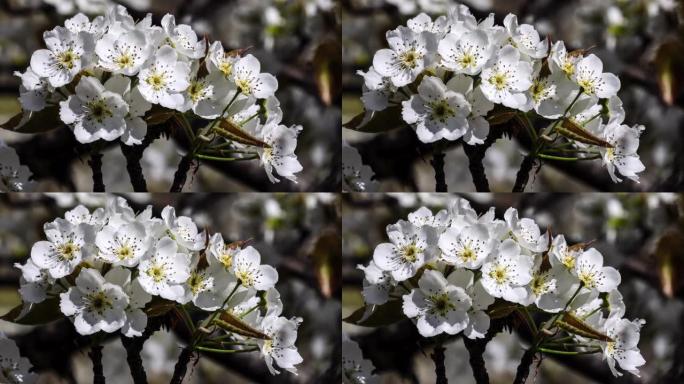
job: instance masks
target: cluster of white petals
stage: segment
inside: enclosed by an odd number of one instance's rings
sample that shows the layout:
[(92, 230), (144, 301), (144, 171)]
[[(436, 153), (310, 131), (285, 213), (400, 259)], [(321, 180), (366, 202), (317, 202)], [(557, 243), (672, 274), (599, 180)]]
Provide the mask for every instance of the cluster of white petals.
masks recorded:
[[(275, 94), (279, 84), (273, 75), (261, 71), (261, 64), (255, 56), (237, 51), (225, 52), (220, 40), (209, 44), (205, 38), (199, 37), (189, 25), (177, 24), (173, 15), (165, 14), (159, 26), (153, 25), (151, 14), (136, 22), (122, 5), (111, 5), (104, 15), (91, 19), (80, 13), (43, 35), (46, 48), (35, 51), (25, 72), (15, 74), (21, 78), (20, 101), (26, 117), (50, 107), (55, 108), (60, 120), (70, 128), (80, 143), (119, 140), (128, 146), (141, 144), (148, 131), (148, 118), (154, 114), (176, 111), (189, 121), (213, 127), (217, 119), (227, 119), (255, 138), (271, 146), (257, 152), (270, 180), (277, 183), (276, 174), (293, 181), (302, 168), (294, 152), (301, 126), (288, 127), (281, 124), (282, 112)], [(246, 145), (229, 141), (237, 157), (248, 157), (240, 154)]]
[(485, 337), (490, 327), (489, 310), (494, 302), (519, 304), (523, 307), (534, 306), (536, 310), (552, 314), (571, 313), (614, 340), (609, 342), (572, 335), (578, 342), (602, 349), (611, 369), (617, 376), (616, 364), (625, 371), (638, 375), (638, 367), (645, 363), (637, 346), (642, 321), (624, 319), (625, 307), (617, 287), (622, 279), (616, 268), (604, 265), (603, 257), (599, 251), (582, 243), (569, 245), (561, 233), (554, 237), (548, 232), (543, 232), (533, 219), (519, 217), (516, 209), (508, 208), (503, 220), (496, 218), (494, 207), (479, 216), (466, 200), (457, 198), (447, 208), (435, 214), (425, 206), (408, 215), (408, 219), (387, 226), (389, 242), (376, 245), (370, 265), (358, 267), (364, 271), (363, 296), (367, 304), (365, 318), (371, 315), (376, 307), (394, 300), (401, 302), (404, 315), (413, 321), (422, 337), (430, 337), (442, 334), (454, 335), (461, 333), (471, 339)]
[[(447, 14), (433, 19), (424, 12), (409, 20), (406, 25), (386, 32), (388, 48), (381, 49), (374, 54), (371, 67), (365, 72), (358, 72), (364, 79), (362, 100), (368, 117), (394, 106), (404, 121), (413, 128), (421, 142), (432, 143), (441, 140), (462, 140), (469, 145), (482, 144), (489, 136), (491, 119), (502, 115), (503, 110), (526, 115), (530, 120), (549, 123), (548, 131), (567, 141), (579, 156), (589, 160), (601, 158), (614, 182), (621, 181), (619, 174), (636, 182), (644, 167), (637, 153), (642, 126), (630, 126), (623, 124), (625, 114), (617, 94), (620, 88), (620, 80), (614, 74), (603, 71), (603, 62), (595, 55), (580, 51), (567, 51), (562, 40), (552, 44), (530, 24), (519, 24), (516, 15), (508, 14), (501, 25), (496, 25), (493, 13), (483, 20), (477, 20), (465, 4), (448, 9)], [(562, 132), (559, 127), (571, 123), (591, 135), (592, 142)]]
[(282, 305), (275, 287), (279, 275), (273, 266), (261, 264), (261, 254), (252, 246), (243, 247), (240, 242), (226, 244), (220, 232), (208, 238), (206, 231), (201, 231), (189, 216), (177, 216), (173, 207), (165, 206), (160, 217), (154, 217), (151, 206), (136, 214), (124, 198), (109, 199), (105, 207), (91, 211), (80, 205), (44, 227), (46, 240), (35, 243), (25, 264), (15, 264), (22, 272), (20, 292), (27, 312), (32, 306), (52, 298), (58, 299), (61, 312), (71, 319), (79, 334), (90, 335), (99, 332), (119, 332), (128, 337), (141, 336), (147, 326), (149, 309), (154, 305), (182, 304), (210, 314), (216, 311), (243, 314), (243, 320), (266, 335), (271, 336), (271, 340), (250, 340), (258, 344), (271, 373), (277, 373), (274, 364), (283, 369), (296, 373), (296, 366), (303, 361), (294, 344), (301, 319), (281, 317)]

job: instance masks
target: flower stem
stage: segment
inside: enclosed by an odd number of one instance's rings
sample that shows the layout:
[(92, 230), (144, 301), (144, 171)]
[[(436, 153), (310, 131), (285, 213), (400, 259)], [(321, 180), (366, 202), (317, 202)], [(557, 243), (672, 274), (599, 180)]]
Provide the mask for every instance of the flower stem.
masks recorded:
[(447, 185), (445, 180), (444, 165), (444, 159), (445, 155), (442, 150), (438, 145), (433, 153), (433, 158), (431, 162), (435, 172), (436, 192), (447, 192)]
[(444, 355), (445, 349), (440, 342), (435, 347), (433, 352), (431, 356), (435, 364), (436, 384), (448, 384), (448, 379), (447, 381), (445, 366), (445, 361), (444, 363), (445, 357)]
[(91, 350), (89, 354), (93, 364), (93, 384), (105, 384), (105, 378), (103, 373), (102, 356), (102, 345), (96, 344), (91, 346)]
[(147, 384), (147, 379), (142, 360), (141, 354), (145, 341), (155, 332), (161, 327), (161, 320), (154, 318), (149, 320), (146, 328), (142, 335), (138, 337), (127, 337), (122, 334), (120, 337), (122, 344), (127, 352), (127, 362), (130, 369), (134, 384)]
[(90, 159), (88, 163), (92, 171), (93, 187), (93, 192), (104, 192), (105, 188), (103, 180), (102, 167), (102, 159), (103, 155), (99, 152), (95, 152), (90, 155)]
[(536, 353), (536, 348), (530, 348), (525, 351), (518, 366), (513, 384), (524, 384), (529, 374), (530, 367), (534, 361), (534, 357)]
[(201, 346), (197, 346), (196, 345), (195, 350), (203, 351), (204, 352), (219, 353), (223, 354), (236, 353), (251, 352), (255, 351), (259, 349), (258, 347), (253, 347), (245, 349), (222, 349), (212, 348)]

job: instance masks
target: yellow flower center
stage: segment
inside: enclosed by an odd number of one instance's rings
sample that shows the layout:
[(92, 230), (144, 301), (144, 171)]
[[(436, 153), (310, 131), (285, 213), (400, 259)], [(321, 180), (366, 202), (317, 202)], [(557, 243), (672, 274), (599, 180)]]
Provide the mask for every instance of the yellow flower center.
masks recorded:
[(470, 53), (465, 53), (459, 58), (458, 62), (460, 65), (462, 69), (475, 66), (475, 57)]
[(124, 260), (131, 258), (133, 255), (133, 251), (130, 246), (126, 245), (123, 246), (117, 250), (116, 254), (119, 260), (123, 261)]
[(255, 278), (251, 272), (247, 270), (238, 270), (240, 271), (236, 271), (235, 275), (242, 285), (246, 287), (250, 287), (254, 285), (255, 281)]
[(69, 241), (69, 242), (62, 244), (57, 247), (57, 252), (61, 260), (70, 261), (74, 259), (76, 253), (80, 251), (80, 247), (73, 243), (74, 242)]
[(157, 283), (163, 280), (165, 276), (165, 271), (163, 267), (158, 265), (153, 266), (147, 270), (147, 274)]
[(231, 75), (233, 66), (232, 65), (229, 61), (222, 61), (219, 66), (219, 70), (227, 77)]
[(112, 301), (103, 291), (99, 291), (90, 295), (86, 297), (86, 301), (88, 302), (89, 306), (88, 306), (91, 311), (96, 312), (101, 315), (108, 309), (112, 308)]
[(64, 69), (69, 69), (69, 70), (73, 69), (77, 57), (70, 48), (69, 50), (62, 52), (57, 55), (57, 62), (60, 67)]
[(430, 298), (430, 302), (431, 300), (433, 305), (432, 311), (442, 316), (446, 316), (447, 313), (454, 308), (454, 306), (449, 299), (448, 295), (445, 293), (435, 295)]
[(416, 244), (411, 244), (404, 246), (401, 250), (401, 258), (407, 263), (414, 263), (417, 259), (419, 251), (419, 249), (414, 245)]
[(224, 266), (227, 269), (231, 268), (233, 263), (233, 258), (232, 254), (226, 253), (225, 253), (220, 256), (219, 260)]
[(495, 73), (489, 80), (490, 84), (491, 84), (498, 90), (502, 90), (506, 88), (507, 82), (507, 78), (505, 74), (503, 73)]
[(399, 58), (400, 64), (401, 62), (402, 67), (409, 69), (414, 69), (417, 65), (420, 57), (415, 50), (408, 50), (400, 54)]
[(165, 81), (164, 77), (160, 74), (156, 73), (154, 73), (147, 78), (146, 81), (155, 91), (158, 91), (165, 87)]
[(187, 279), (187, 283), (191, 290), (194, 295), (195, 295), (199, 292), (204, 289), (206, 285), (205, 280), (203, 274), (195, 272), (192, 272), (188, 280)]
[(93, 119), (101, 123), (107, 118), (112, 116), (113, 114), (108, 106), (103, 99), (99, 99), (88, 102), (86, 106), (90, 113), (89, 116), (90, 119)]
[(490, 278), (491, 278), (495, 280), (497, 284), (503, 284), (507, 279), (507, 271), (506, 267), (501, 265), (497, 265), (489, 274)]
[(124, 69), (132, 66), (133, 64), (133, 58), (130, 54), (126, 53), (123, 53), (122, 55), (115, 59), (115, 64), (119, 65), (119, 69)]

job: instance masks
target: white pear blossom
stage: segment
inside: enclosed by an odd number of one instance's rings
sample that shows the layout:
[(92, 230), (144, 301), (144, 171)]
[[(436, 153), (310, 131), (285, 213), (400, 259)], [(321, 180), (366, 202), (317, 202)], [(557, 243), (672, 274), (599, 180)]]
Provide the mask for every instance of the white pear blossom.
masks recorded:
[(149, 240), (147, 236), (145, 226), (137, 221), (117, 228), (109, 225), (104, 227), (96, 236), (95, 241), (99, 251), (98, 257), (113, 265), (120, 265), (132, 267), (138, 264), (149, 248)]
[(30, 372), (33, 367), (28, 359), (21, 356), (19, 349), (13, 340), (8, 338), (4, 333), (0, 333), (0, 382), (11, 384), (32, 384), (36, 382), (38, 378), (37, 374)]
[(444, 139), (453, 141), (458, 139), (464, 135), (468, 128), (467, 116), (470, 112), (470, 106), (463, 94), (455, 92), (442, 82), (440, 78), (432, 76), (425, 76), (418, 87), (418, 94), (412, 96), (409, 100), (402, 102), (402, 118), (409, 124), (415, 125), (415, 129), (419, 139), (423, 142), (429, 143)]
[(546, 57), (548, 53), (548, 41), (545, 39), (542, 40), (536, 30), (532, 25), (526, 24), (518, 25), (517, 15), (509, 14), (504, 18), (504, 25), (513, 44), (519, 51), (532, 58), (539, 59)]
[(265, 99), (274, 95), (278, 87), (277, 79), (271, 74), (261, 72), (261, 65), (258, 59), (252, 55), (249, 54), (237, 60), (233, 68), (233, 78), (234, 82), (244, 95), (253, 96), (259, 99)]
[(279, 175), (293, 182), (297, 181), (297, 175), (303, 168), (294, 152), (297, 144), (297, 137), (302, 129), (299, 125), (289, 127), (281, 124), (277, 121), (274, 121), (261, 128), (262, 140), (271, 146), (264, 148), (257, 148), (262, 164), (270, 181), (274, 184), (280, 180), (274, 176), (274, 171)]
[(576, 68), (577, 62), (581, 59), (580, 55), (567, 52), (564, 41), (558, 41), (552, 45), (548, 63), (551, 73), (562, 73), (568, 77), (574, 76)]
[(609, 292), (615, 289), (621, 283), (621, 277), (619, 273), (614, 267), (603, 267), (603, 257), (599, 251), (593, 248), (590, 248), (582, 253), (577, 259), (574, 272), (578, 279), (582, 282), (583, 286), (591, 289), (595, 289), (600, 292)]
[(549, 239), (547, 233), (542, 233), (535, 221), (528, 218), (519, 219), (517, 210), (513, 208), (509, 208), (505, 213), (504, 217), (512, 238), (522, 247), (534, 252), (543, 252), (547, 250)]
[(514, 303), (523, 303), (527, 296), (527, 292), (524, 286), (528, 284), (532, 279), (533, 258), (521, 254), (521, 250), (518, 244), (511, 239), (507, 239), (499, 245), (498, 254), (493, 259), (484, 263), (481, 268), (482, 274), (482, 285), (487, 292), (494, 297), (501, 298)]
[(412, 224), (419, 227), (426, 225), (434, 228), (438, 231), (441, 232), (450, 225), (449, 213), (445, 210), (441, 210), (434, 215), (431, 210), (425, 207), (421, 207), (415, 211), (408, 214), (408, 221)]
[(142, 309), (152, 300), (152, 296), (144, 291), (137, 278), (132, 278), (132, 274), (130, 270), (122, 267), (114, 267), (107, 272), (104, 277), (107, 282), (114, 284), (122, 288), (129, 299), (127, 307), (125, 309), (126, 319), (121, 329), (121, 333), (127, 337), (134, 337), (141, 336), (147, 325), (147, 316)]
[(270, 336), (271, 340), (258, 340), (257, 342), (269, 370), (273, 375), (280, 372), (274, 368), (274, 363), (280, 368), (295, 374), (297, 373), (296, 365), (300, 364), (303, 360), (294, 344), (297, 337), (297, 331), (302, 319), (298, 318), (288, 319), (284, 317), (270, 316), (264, 319), (261, 324), (262, 330), (265, 334)]
[(477, 224), (461, 230), (454, 227), (449, 228), (439, 237), (439, 246), (442, 251), (441, 260), (460, 268), (476, 269), (480, 267), (491, 253), (497, 245), (494, 239), (490, 239), (487, 227), (481, 224)]
[(206, 66), (209, 73), (219, 72), (227, 79), (232, 77), (234, 65), (241, 58), (237, 53), (225, 52), (221, 42), (220, 41), (216, 41), (210, 45), (207, 56), (210, 60), (206, 60)]
[(49, 275), (53, 278), (60, 278), (71, 274), (88, 253), (87, 247), (92, 244), (94, 235), (91, 228), (85, 224), (74, 225), (63, 219), (58, 219), (53, 222), (44, 224), (44, 230), (47, 240), (38, 242), (34, 244), (31, 250), (31, 259), (36, 266), (48, 270)]
[(141, 286), (148, 294), (161, 296), (166, 299), (175, 301), (181, 299), (184, 293), (182, 283), (186, 282), (190, 275), (190, 257), (186, 254), (178, 252), (178, 246), (175, 241), (168, 237), (163, 237), (157, 244), (150, 257), (142, 260), (138, 266), (139, 274), (138, 279)]
[(491, 47), (489, 43), (487, 34), (483, 31), (479, 30), (475, 30), (466, 33), (461, 36), (451, 33), (446, 35), (444, 39), (439, 42), (438, 51), (442, 59), (442, 65), (456, 73), (463, 73), (469, 75), (478, 75), (482, 69), (491, 57)]
[(429, 337), (444, 333), (454, 335), (464, 330), (468, 323), (467, 311), (472, 306), (472, 301), (463, 288), (450, 284), (439, 271), (426, 270), (418, 281), (418, 288), (403, 296), (403, 312), (407, 317), (416, 319), (416, 325), (420, 334), (425, 337)]
[(390, 78), (393, 85), (400, 87), (407, 85), (413, 82), (424, 69), (431, 64), (433, 53), (435, 50), (436, 42), (433, 35), (428, 32), (415, 33), (410, 28), (404, 27), (399, 27), (398, 29), (387, 32), (387, 39), (390, 49), (381, 49), (374, 55), (373, 62), (374, 69), (382, 76)]
[(390, 272), (392, 277), (397, 281), (403, 281), (415, 275), (418, 269), (431, 260), (436, 257), (437, 251), (436, 247), (437, 235), (433, 228), (426, 226), (418, 227), (406, 221), (400, 221), (396, 224), (387, 226), (387, 233), (391, 243), (384, 243), (380, 244), (374, 249), (373, 260), (380, 269)]
[(21, 84), (19, 90), (20, 95), (19, 100), (24, 111), (41, 111), (46, 107), (48, 99), (53, 100), (54, 96), (50, 94), (53, 87), (50, 86), (47, 78), (38, 76), (29, 66), (24, 73), (16, 71), (13, 74), (21, 79)]
[(178, 52), (191, 59), (199, 59), (204, 57), (206, 50), (206, 42), (204, 39), (198, 40), (196, 33), (193, 30), (191, 26), (183, 24), (176, 25), (175, 18), (172, 14), (166, 14), (162, 19), (161, 24), (168, 40), (166, 42)]
[(481, 75), (482, 82), (480, 86), (484, 95), (492, 102), (516, 109), (524, 106), (526, 102), (526, 98), (523, 92), (528, 90), (532, 85), (532, 68), (529, 62), (521, 60), (519, 51), (511, 46), (506, 46), (500, 51), (496, 60), (491, 64), (484, 68)]
[(71, 127), (78, 141), (82, 143), (90, 143), (100, 139), (111, 141), (121, 136), (126, 128), (125, 118), (129, 111), (129, 106), (120, 95), (108, 89), (95, 77), (86, 76), (82, 78), (76, 87), (76, 94), (71, 96), (65, 101), (60, 102), (60, 119)]
[(109, 33), (105, 34), (95, 45), (95, 51), (99, 58), (99, 65), (106, 70), (116, 74), (122, 74), (130, 76), (137, 74), (148, 59), (152, 53), (152, 48), (149, 44), (145, 34), (141, 31), (137, 30), (133, 30), (120, 35)]
[(236, 285), (235, 277), (229, 274), (221, 264), (215, 264), (210, 266), (198, 267), (199, 258), (194, 256), (193, 261), (194, 266), (191, 268), (190, 275), (186, 282), (183, 284), (184, 296), (180, 301), (182, 303), (192, 302), (195, 306), (204, 310), (211, 311), (219, 309), (229, 293), (228, 288), (229, 284)]
[(43, 37), (48, 48), (35, 51), (31, 57), (30, 64), (32, 71), (39, 76), (47, 79), (50, 85), (54, 87), (61, 87), (71, 82), (78, 73), (90, 63), (90, 57), (94, 49), (94, 42), (92, 36), (85, 32), (74, 33), (63, 27), (56, 27), (55, 29), (45, 32)]
[(362, 101), (367, 111), (380, 111), (388, 108), (390, 96), (396, 91), (396, 87), (392, 83), (391, 78), (382, 76), (371, 66), (367, 72), (357, 71), (357, 74), (364, 78)]
[(274, 287), (278, 280), (278, 273), (271, 265), (261, 264), (261, 256), (257, 250), (252, 246), (248, 246), (240, 251), (235, 257), (234, 262), (234, 274), (242, 286), (262, 291)]
[(389, 272), (381, 270), (372, 260), (368, 266), (359, 265), (356, 267), (364, 272), (364, 278), (362, 294), (366, 303), (377, 305), (385, 304), (389, 298), (389, 294), (396, 283)]
[(175, 208), (168, 206), (162, 210), (162, 217), (168, 232), (175, 241), (182, 247), (191, 251), (197, 251), (204, 248), (206, 240), (206, 231), (199, 232), (196, 225), (190, 217), (184, 216), (176, 217)]
[(147, 124), (143, 117), (152, 107), (151, 103), (144, 99), (137, 86), (132, 88), (130, 78), (119, 75), (114, 75), (105, 83), (105, 87), (122, 96), (124, 100), (129, 106), (127, 115), (125, 117), (125, 128), (120, 138), (123, 143), (127, 145), (137, 145), (142, 143), (147, 133)]
[(623, 370), (629, 372), (638, 377), (639, 375), (639, 367), (646, 363), (637, 346), (640, 336), (640, 330), (644, 320), (637, 320), (631, 321), (617, 317), (607, 319), (605, 325), (606, 335), (614, 340), (611, 342), (602, 342), (601, 346), (604, 352), (604, 356), (612, 373), (617, 377), (623, 376), (616, 368), (616, 363)]
[(82, 205), (78, 205), (78, 206), (71, 210), (65, 213), (65, 219), (73, 225), (77, 225), (83, 223), (91, 226), (94, 230), (98, 231), (102, 228), (106, 221), (105, 212), (104, 208), (98, 208), (92, 211), (91, 213), (89, 209)]
[(207, 261), (209, 265), (219, 264), (227, 271), (233, 271), (233, 265), (235, 257), (240, 250), (240, 247), (236, 244), (229, 244), (225, 243), (223, 237), (219, 232), (210, 237), (208, 245)]
[(617, 93), (620, 88), (620, 81), (618, 77), (611, 73), (603, 73), (603, 62), (595, 54), (590, 54), (577, 62), (575, 71), (572, 77), (575, 82), (581, 87), (584, 92), (590, 95), (595, 95), (600, 98), (609, 98)]
[(604, 129), (605, 139), (608, 143), (613, 144), (613, 148), (601, 148), (603, 162), (606, 167), (611, 178), (615, 182), (623, 181), (617, 175), (618, 171), (623, 176), (638, 183), (639, 179), (638, 173), (644, 171), (645, 167), (641, 161), (637, 152), (641, 132), (645, 129), (643, 125), (638, 125), (631, 127), (615, 122), (608, 124)]
[(54, 279), (50, 277), (46, 270), (40, 268), (29, 258), (24, 265), (15, 262), (14, 266), (22, 271), (22, 275), (20, 281), (20, 285), (19, 292), (24, 302), (29, 303), (39, 303), (45, 300), (49, 289), (54, 283)]
[(105, 23), (105, 18), (102, 16), (97, 16), (91, 21), (87, 16), (82, 13), (79, 13), (64, 21), (65, 26), (70, 32), (74, 33), (85, 32), (91, 34), (96, 39), (100, 38), (104, 34), (106, 26)]
[(474, 84), (472, 77), (458, 74), (452, 77), (446, 84), (447, 88), (456, 92), (464, 95), (470, 106), (470, 112), (467, 118), (468, 123), (463, 138), (466, 144), (471, 145), (483, 144), (487, 137), (490, 129), (488, 120), (484, 117), (494, 108), (494, 104), (485, 97), (480, 87), (473, 88)]
[(73, 322), (76, 329), (81, 335), (90, 335), (100, 331), (111, 333), (121, 328), (126, 320), (125, 309), (128, 305), (129, 301), (128, 297), (120, 286), (107, 282), (97, 270), (90, 268), (83, 268), (76, 278), (76, 286), (70, 287), (68, 291), (60, 294), (60, 309), (66, 316), (73, 317)]
[(223, 110), (229, 102), (228, 95), (234, 95), (237, 89), (234, 83), (230, 82), (223, 76), (221, 72), (215, 72), (203, 77), (198, 77), (199, 63), (193, 63), (190, 79), (190, 84), (183, 94), (184, 102), (178, 109), (183, 112), (192, 110), (196, 115), (206, 119), (214, 119), (220, 116)]
[(189, 85), (190, 66), (185, 62), (179, 60), (176, 51), (172, 48), (168, 46), (163, 46), (157, 52), (154, 57), (139, 73), (139, 83), (138, 87), (143, 97), (149, 102), (153, 104), (159, 104), (164, 107), (172, 109), (178, 109), (182, 104), (184, 99), (181, 93), (187, 89)]
[(470, 339), (483, 338), (490, 327), (490, 318), (486, 311), (489, 306), (495, 302), (495, 298), (484, 289), (480, 280), (475, 281), (473, 272), (465, 269), (456, 269), (447, 276), (447, 281), (452, 285), (463, 288), (471, 300), (471, 306), (468, 312), (468, 325), (463, 331), (464, 335)]

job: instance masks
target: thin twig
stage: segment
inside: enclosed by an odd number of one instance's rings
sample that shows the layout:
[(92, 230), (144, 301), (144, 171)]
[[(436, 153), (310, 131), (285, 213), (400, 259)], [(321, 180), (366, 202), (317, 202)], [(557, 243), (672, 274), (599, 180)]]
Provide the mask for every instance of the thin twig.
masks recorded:
[(103, 371), (102, 358), (102, 349), (103, 349), (102, 345), (92, 345), (89, 355), (92, 361), (93, 365), (93, 384), (105, 384), (105, 379)]
[(446, 359), (444, 355), (445, 349), (442, 345), (443, 344), (439, 344), (435, 346), (435, 347), (433, 352), (431, 356), (435, 364), (436, 384), (449, 384), (446, 376), (445, 364), (444, 360)]
[(431, 162), (435, 172), (436, 192), (447, 192), (447, 185), (445, 180), (444, 165), (444, 159), (445, 155), (438, 146), (433, 153), (433, 158)]
[(525, 351), (518, 366), (515, 378), (513, 384), (524, 384), (526, 380), (529, 375), (530, 367), (534, 361), (534, 357), (536, 353), (534, 346), (532, 346), (527, 350)]
[(127, 337), (122, 334), (120, 338), (123, 345), (127, 352), (127, 361), (130, 369), (134, 384), (147, 384), (147, 379), (145, 370), (142, 361), (141, 354), (145, 341), (162, 326), (160, 321), (153, 318), (149, 320), (146, 328), (142, 335), (138, 337)]
[(484, 159), (487, 151), (503, 134), (503, 130), (494, 126), (490, 128), (490, 132), (484, 143), (477, 145), (469, 145), (463, 142), (463, 150), (469, 160), (469, 169), (477, 192), (489, 192), (490, 190), (484, 167)]
[(191, 345), (188, 345), (182, 350), (180, 355), (175, 366), (173, 375), (170, 384), (181, 384), (185, 376), (187, 371), (187, 367), (192, 357), (193, 353), (193, 349)]
[(181, 160), (175, 173), (173, 182), (171, 187), (170, 192), (181, 192), (186, 182), (187, 177), (187, 173), (189, 172), (193, 159), (190, 154), (186, 154)]
[(93, 192), (104, 192), (105, 188), (103, 180), (102, 167), (102, 159), (103, 155), (98, 152), (90, 154), (90, 159), (88, 163), (92, 171), (93, 185)]
[(531, 154), (527, 154), (524, 158), (517, 173), (515, 183), (512, 192), (524, 192), (529, 179), (529, 174), (533, 167), (535, 162), (535, 158)]
[(125, 157), (127, 162), (126, 166), (134, 192), (147, 192), (147, 185), (140, 162), (141, 161), (144, 149), (143, 145), (131, 146), (125, 145), (124, 143), (120, 143), (122, 153)]

